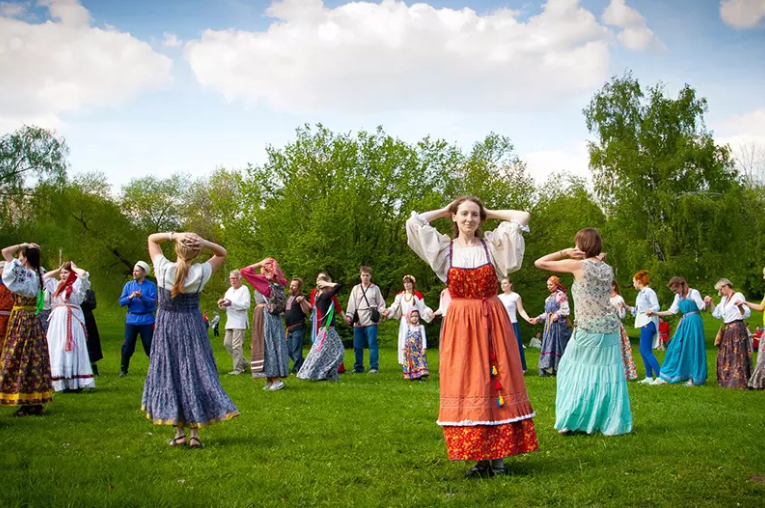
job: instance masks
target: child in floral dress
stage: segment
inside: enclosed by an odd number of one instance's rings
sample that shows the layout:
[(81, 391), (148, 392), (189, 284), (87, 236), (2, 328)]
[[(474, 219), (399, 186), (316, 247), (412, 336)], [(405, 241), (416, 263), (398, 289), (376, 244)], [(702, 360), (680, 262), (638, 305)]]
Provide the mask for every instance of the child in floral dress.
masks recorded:
[(403, 351), (404, 360), (403, 367), (403, 376), (405, 380), (417, 380), (421, 381), (429, 375), (427, 363), (426, 352), (427, 345), (426, 341), (425, 328), (420, 322), (420, 312), (415, 308), (411, 308), (407, 314), (407, 329)]

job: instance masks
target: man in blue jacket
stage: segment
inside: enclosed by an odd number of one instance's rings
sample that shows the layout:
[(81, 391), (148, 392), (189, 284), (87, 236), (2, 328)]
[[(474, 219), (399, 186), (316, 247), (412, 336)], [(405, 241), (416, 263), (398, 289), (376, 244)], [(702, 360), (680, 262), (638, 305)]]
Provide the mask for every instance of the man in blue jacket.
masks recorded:
[(125, 327), (125, 339), (122, 346), (121, 368), (120, 377), (127, 375), (131, 358), (135, 350), (137, 338), (139, 333), (147, 358), (150, 354), (155, 320), (154, 313), (156, 309), (157, 297), (157, 288), (153, 282), (146, 280), (146, 276), (150, 271), (149, 265), (143, 261), (138, 261), (133, 269), (134, 280), (126, 283), (119, 301), (120, 305), (129, 307)]

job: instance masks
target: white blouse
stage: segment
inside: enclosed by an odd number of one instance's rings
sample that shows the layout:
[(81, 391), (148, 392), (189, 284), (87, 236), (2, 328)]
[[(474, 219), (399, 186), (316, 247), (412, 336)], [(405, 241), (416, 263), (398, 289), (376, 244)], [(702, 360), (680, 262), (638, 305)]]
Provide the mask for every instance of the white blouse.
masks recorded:
[[(212, 266), (207, 262), (202, 263), (196, 263), (191, 266), (187, 275), (182, 292), (185, 293), (198, 293), (210, 279), (212, 274)], [(154, 271), (157, 278), (158, 286), (170, 291), (175, 283), (176, 273), (176, 262), (170, 262), (164, 255), (160, 254), (154, 259)]]
[(39, 289), (39, 277), (35, 272), (24, 267), (18, 259), (14, 258), (11, 262), (5, 264), (2, 273), (2, 278), (3, 282), (9, 291), (23, 296), (30, 297), (37, 296)]
[(742, 314), (738, 306), (734, 305), (734, 303), (739, 301), (744, 302), (745, 298), (742, 293), (736, 292), (729, 301), (727, 297), (722, 297), (720, 304), (716, 306), (712, 314), (716, 319), (722, 319), (727, 324), (736, 321), (745, 319), (751, 317), (751, 311), (748, 306), (743, 305), (744, 313)]
[(61, 281), (52, 277), (44, 280), (45, 288), (46, 292), (51, 296), (52, 302), (52, 306), (63, 305), (81, 305), (85, 298), (87, 292), (91, 285), (87, 271), (84, 276), (76, 278), (72, 285), (72, 291), (69, 300), (65, 300), (65, 292), (63, 291), (55, 297), (52, 297)]
[(624, 319), (626, 316), (626, 306), (624, 298), (620, 295), (617, 295), (610, 298), (610, 302), (612, 306), (616, 309), (619, 319)]
[[(699, 312), (705, 308), (705, 304), (699, 292), (695, 289), (689, 288), (688, 294), (686, 298), (692, 300), (696, 305)], [(672, 304), (668, 311), (674, 314), (678, 314), (679, 310), (680, 295), (676, 294)]]
[(516, 303), (520, 296), (517, 292), (511, 292), (509, 295), (504, 293), (500, 294), (499, 298), (502, 302), (510, 318), (511, 323), (517, 323), (517, 305)]
[[(439, 278), (446, 283), (448, 271), (452, 266), (462, 268), (476, 268), (486, 264), (486, 254), (482, 244), (472, 247), (459, 247), (456, 243), (453, 248), (451, 265), (449, 259), (452, 239), (431, 226), (426, 219), (414, 211), (406, 223), (408, 244), (419, 257), (429, 264)], [(499, 279), (521, 268), (525, 247), (522, 231), (528, 231), (528, 227), (525, 227), (514, 221), (510, 222), (504, 221), (496, 230), (485, 232), (483, 236), (489, 252), (489, 260), (493, 265)]]

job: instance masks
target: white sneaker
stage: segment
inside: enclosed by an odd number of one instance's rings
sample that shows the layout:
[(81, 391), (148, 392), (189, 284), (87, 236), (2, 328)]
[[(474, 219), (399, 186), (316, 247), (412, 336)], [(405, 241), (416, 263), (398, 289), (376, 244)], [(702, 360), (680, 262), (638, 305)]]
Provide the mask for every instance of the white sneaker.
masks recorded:
[(270, 388), (271, 391), (276, 391), (285, 388), (285, 385), (281, 380), (277, 382), (272, 384)]
[(272, 390), (271, 389), (273, 385), (272, 383), (268, 383), (264, 386), (263, 390), (265, 391), (268, 390)]
[(642, 384), (653, 384), (654, 380), (654, 379), (650, 377), (647, 377), (637, 383)]
[(655, 386), (660, 385), (668, 384), (666, 381), (659, 377), (658, 377), (650, 384)]
[(368, 374), (377, 374), (380, 372), (376, 369), (370, 369), (368, 372)]
[(230, 375), (239, 375), (243, 373), (240, 371), (235, 371), (237, 370), (233, 371), (232, 371), (227, 374)]

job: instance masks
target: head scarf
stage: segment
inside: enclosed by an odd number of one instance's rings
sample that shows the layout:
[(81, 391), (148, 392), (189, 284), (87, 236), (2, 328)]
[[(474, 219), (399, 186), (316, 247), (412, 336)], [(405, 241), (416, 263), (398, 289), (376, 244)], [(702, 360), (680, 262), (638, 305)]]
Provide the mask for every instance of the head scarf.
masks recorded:
[(150, 268), (149, 264), (143, 261), (137, 261), (134, 267), (138, 267), (144, 270), (145, 274), (148, 275), (150, 274)]
[(420, 313), (418, 308), (414, 307), (412, 307), (408, 309), (406, 313), (406, 317), (407, 323), (410, 318), (413, 312), (417, 312), (419, 316)]
[(278, 263), (275, 259), (271, 258), (263, 267), (264, 270), (272, 275), (275, 281), (283, 285), (286, 285), (286, 280), (282, 271)]
[(565, 288), (562, 284), (560, 280), (557, 276), (551, 276), (548, 280), (548, 282), (550, 282), (555, 285), (555, 291), (560, 291), (564, 293), (564, 294), (568, 294)]
[(73, 288), (73, 283), (77, 280), (77, 275), (74, 270), (70, 270), (70, 272), (66, 280), (60, 282), (52, 296), (54, 298), (60, 294), (63, 290), (65, 293), (65, 301), (69, 301)]

